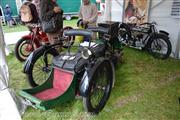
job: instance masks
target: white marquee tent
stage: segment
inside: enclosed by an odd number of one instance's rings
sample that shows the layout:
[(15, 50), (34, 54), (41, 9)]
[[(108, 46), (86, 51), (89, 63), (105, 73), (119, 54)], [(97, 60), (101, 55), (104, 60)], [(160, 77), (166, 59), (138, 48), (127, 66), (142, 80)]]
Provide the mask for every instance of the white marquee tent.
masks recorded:
[(21, 120), (21, 114), (23, 114), (26, 108), (26, 106), (23, 101), (24, 100), (17, 96), (16, 96), (15, 92), (10, 88), (9, 87), (9, 75), (7, 63), (6, 59), (5, 50), (5, 46), (4, 37), (1, 24), (0, 25), (0, 120)]

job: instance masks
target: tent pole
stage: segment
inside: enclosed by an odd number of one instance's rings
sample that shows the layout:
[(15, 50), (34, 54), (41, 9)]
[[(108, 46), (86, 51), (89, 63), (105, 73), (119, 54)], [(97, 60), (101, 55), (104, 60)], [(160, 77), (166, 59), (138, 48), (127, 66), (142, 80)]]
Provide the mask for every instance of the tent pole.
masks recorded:
[(107, 21), (111, 21), (111, 0), (106, 0), (105, 3), (106, 7), (105, 12), (105, 20)]
[(177, 41), (175, 54), (175, 58), (179, 59), (180, 55), (179, 57), (180, 52), (179, 54), (180, 50), (180, 28), (179, 30), (178, 37)]

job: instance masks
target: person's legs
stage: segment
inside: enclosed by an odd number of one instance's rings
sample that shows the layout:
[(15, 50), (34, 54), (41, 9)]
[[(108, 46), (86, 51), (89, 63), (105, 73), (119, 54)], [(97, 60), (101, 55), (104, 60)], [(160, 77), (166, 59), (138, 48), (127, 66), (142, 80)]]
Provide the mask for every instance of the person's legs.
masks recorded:
[(58, 42), (58, 36), (62, 34), (61, 30), (60, 28), (57, 32), (53, 33), (47, 33), (48, 39), (50, 43), (50, 44), (54, 44)]
[[(97, 32), (93, 32), (92, 40), (96, 40), (97, 38)], [(96, 24), (91, 24), (89, 25), (87, 26), (89, 27), (96, 27)]]
[(13, 24), (13, 20), (10, 20), (10, 26), (11, 28)]
[(10, 28), (10, 21), (8, 19), (7, 24)]
[(7, 22), (9, 27), (13, 26), (12, 25), (12, 20), (8, 20)]
[[(63, 33), (61, 31), (63, 30), (59, 29), (56, 33), (47, 33), (48, 38), (49, 42), (51, 45), (54, 44), (58, 43), (59, 41), (59, 37), (58, 39), (59, 35), (62, 36), (61, 34)], [(61, 52), (62, 51), (62, 47), (58, 45), (59, 46), (55, 47), (58, 52)]]

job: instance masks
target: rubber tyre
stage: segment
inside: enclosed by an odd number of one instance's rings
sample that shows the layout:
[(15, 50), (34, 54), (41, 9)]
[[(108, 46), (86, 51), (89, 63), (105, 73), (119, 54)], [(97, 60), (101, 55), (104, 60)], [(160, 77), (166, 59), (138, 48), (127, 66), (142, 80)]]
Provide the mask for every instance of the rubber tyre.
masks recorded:
[[(91, 79), (89, 85), (87, 92), (87, 96), (85, 97), (83, 97), (83, 101), (85, 110), (91, 114), (98, 114), (104, 107), (105, 106), (108, 99), (110, 95), (112, 87), (113, 73), (110, 62), (106, 60), (106, 61), (101, 62), (99, 65), (97, 64), (91, 69), (93, 69), (92, 74), (93, 72), (92, 77), (89, 78)], [(103, 96), (102, 94), (101, 98), (95, 106), (93, 105), (92, 100), (93, 100), (92, 97), (94, 91), (94, 93), (98, 93), (98, 92), (94, 90), (99, 89), (101, 89), (104, 88), (103, 92)], [(105, 76), (104, 75), (106, 82), (107, 83), (103, 86), (97, 85), (99, 84), (103, 81), (99, 81), (102, 79), (98, 79), (98, 75), (102, 75), (103, 73)], [(103, 77), (101, 76), (100, 76), (101, 78)], [(106, 71), (103, 71), (104, 70)]]
[[(40, 52), (40, 53), (36, 55), (32, 61), (27, 75), (28, 79), (28, 81), (31, 87), (35, 87), (40, 85), (44, 83), (47, 79), (48, 78), (51, 71), (52, 70), (51, 65), (52, 61), (51, 60), (48, 64), (48, 67), (45, 67), (45, 61), (43, 60), (44, 56), (43, 58), (45, 52)], [(57, 53), (53, 51), (47, 51), (48, 57), (49, 55), (53, 57), (58, 55), (57, 54)], [(34, 75), (39, 75), (40, 77), (40, 79), (38, 80), (35, 78), (39, 78)], [(37, 68), (37, 72), (39, 73), (34, 74), (33, 70), (34, 72)], [(39, 65), (38, 66), (38, 67), (35, 66)], [(44, 73), (44, 77), (43, 75)]]
[(26, 61), (26, 60), (30, 54), (31, 53), (34, 51), (34, 47), (35, 45), (32, 46), (32, 50), (30, 52), (29, 51), (26, 52), (29, 52), (28, 54), (27, 55), (23, 55), (23, 53), (22, 52), (26, 50), (22, 50), (24, 45), (31, 44), (32, 44), (32, 43), (31, 39), (20, 38), (22, 39), (18, 40), (18, 41), (15, 46), (15, 55), (18, 60), (22, 62)]
[[(159, 59), (167, 59), (170, 55), (172, 51), (172, 46), (170, 40), (169, 42), (169, 37), (165, 35), (161, 34), (156, 34), (154, 38), (153, 36), (148, 43), (148, 50), (153, 57)], [(156, 44), (158, 39), (161, 39), (167, 46), (167, 52), (164, 54), (158, 53), (153, 50), (153, 46), (155, 43), (156, 41)], [(162, 47), (159, 43), (158, 46), (159, 44), (158, 48), (155, 49), (161, 49)]]

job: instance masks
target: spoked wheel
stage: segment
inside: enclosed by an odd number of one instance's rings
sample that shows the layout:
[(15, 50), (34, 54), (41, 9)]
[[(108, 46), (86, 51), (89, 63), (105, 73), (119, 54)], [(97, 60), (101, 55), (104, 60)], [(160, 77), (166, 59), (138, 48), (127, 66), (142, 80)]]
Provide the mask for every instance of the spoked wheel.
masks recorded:
[(15, 55), (18, 60), (22, 62), (25, 61), (30, 54), (31, 53), (33, 52), (36, 47), (35, 43), (34, 45), (31, 39), (27, 39), (23, 38), (21, 39), (16, 43), (15, 48)]
[(169, 57), (171, 53), (172, 47), (168, 37), (164, 35), (158, 34), (154, 37), (154, 39), (149, 42), (149, 52), (156, 58), (161, 59), (165, 59)]
[(126, 28), (122, 27), (120, 29), (119, 27), (118, 34), (118, 38), (120, 42), (126, 45), (127, 45), (130, 38), (129, 39), (128, 30)]
[(32, 87), (35, 87), (44, 83), (48, 78), (52, 69), (52, 61), (53, 57), (57, 55), (57, 53), (53, 51), (46, 51), (44, 52), (39, 53), (33, 60), (32, 59), (31, 65), (30, 67), (27, 75), (28, 79), (29, 82)]
[[(65, 38), (65, 40), (63, 42), (63, 48), (68, 48), (69, 44), (70, 46), (73, 45), (75, 38), (75, 36), (70, 36), (66, 37), (65, 36), (64, 33), (63, 34), (63, 38), (64, 36)], [(64, 27), (63, 29), (63, 33), (64, 32), (64, 31), (69, 30), (74, 28), (67, 26), (68, 27)]]
[(109, 97), (111, 91), (112, 85), (113, 73), (110, 62), (108, 61), (104, 61), (100, 63), (100, 64), (95, 67), (91, 78), (90, 76), (90, 81), (87, 93), (87, 97), (85, 97), (83, 98), (84, 106), (87, 112), (91, 113), (92, 114), (98, 114), (104, 107)]

